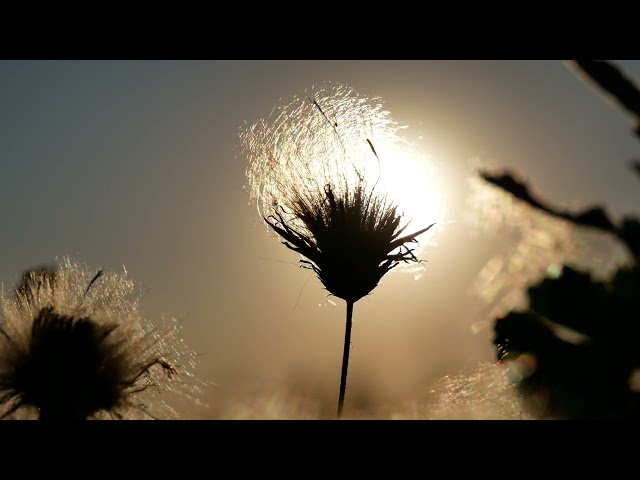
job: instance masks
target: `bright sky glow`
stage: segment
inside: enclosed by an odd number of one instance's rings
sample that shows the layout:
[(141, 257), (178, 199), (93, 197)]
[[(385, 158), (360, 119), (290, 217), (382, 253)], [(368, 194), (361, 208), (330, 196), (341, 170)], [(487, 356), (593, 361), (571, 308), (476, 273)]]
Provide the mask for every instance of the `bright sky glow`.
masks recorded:
[[(403, 216), (402, 225), (407, 225), (405, 235), (437, 223), (425, 236), (431, 237), (441, 224), (446, 214), (443, 198), (434, 177), (435, 170), (425, 158), (421, 158), (413, 145), (399, 135), (401, 128), (383, 107), (380, 99), (361, 96), (347, 86), (327, 84), (319, 88), (313, 88), (294, 98), (290, 104), (276, 106), (269, 119), (259, 121), (239, 133), (249, 164), (247, 169), (248, 189), (262, 217), (272, 214), (274, 206), (291, 207), (289, 203), (293, 192), (321, 192), (328, 183), (336, 190), (346, 185), (353, 188), (361, 178), (369, 189), (373, 189), (395, 205)], [(413, 246), (416, 256), (428, 242), (418, 236), (419, 244)], [(397, 268), (419, 269), (420, 265), (403, 264)], [(305, 231), (302, 221), (296, 226)]]

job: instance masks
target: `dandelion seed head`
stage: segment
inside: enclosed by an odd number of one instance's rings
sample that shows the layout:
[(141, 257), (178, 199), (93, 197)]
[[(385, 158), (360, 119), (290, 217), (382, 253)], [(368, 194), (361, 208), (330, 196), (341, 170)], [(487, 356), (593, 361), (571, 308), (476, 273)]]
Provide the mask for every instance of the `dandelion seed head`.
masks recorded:
[(195, 354), (184, 343), (180, 335), (181, 327), (176, 319), (167, 316), (152, 324), (142, 316), (139, 304), (143, 294), (126, 273), (104, 272), (64, 258), (54, 276), (36, 268), (30, 272), (27, 284), (38, 287), (0, 294), (0, 418), (85, 418), (90, 419), (181, 418), (163, 397), (168, 393), (183, 395), (199, 403), (198, 392), (202, 385), (194, 378)]

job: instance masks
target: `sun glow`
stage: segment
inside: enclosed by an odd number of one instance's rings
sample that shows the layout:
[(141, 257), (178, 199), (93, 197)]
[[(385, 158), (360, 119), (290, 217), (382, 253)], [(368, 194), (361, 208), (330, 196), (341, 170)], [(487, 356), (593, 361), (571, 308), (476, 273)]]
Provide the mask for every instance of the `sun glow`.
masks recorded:
[[(248, 189), (261, 217), (265, 218), (278, 212), (290, 212), (296, 209), (291, 199), (304, 198), (322, 198), (328, 185), (337, 196), (360, 185), (377, 197), (383, 197), (388, 205), (397, 206), (397, 213), (402, 215), (401, 226), (407, 226), (397, 238), (417, 232), (434, 224), (432, 228), (416, 238), (417, 243), (408, 242), (416, 257), (424, 247), (433, 241), (434, 233), (441, 228), (446, 212), (442, 194), (436, 186), (436, 168), (425, 156), (421, 156), (416, 146), (398, 134), (402, 129), (384, 108), (379, 98), (370, 98), (359, 95), (348, 87), (329, 83), (306, 91), (289, 103), (276, 106), (270, 117), (242, 129), (240, 136), (243, 153), (249, 160), (247, 171)], [(409, 264), (402, 261), (395, 270), (415, 272), (424, 269), (420, 263)], [(290, 226), (304, 233), (307, 227), (301, 218), (292, 218)]]
[(416, 248), (416, 254), (432, 241), (437, 231), (442, 228), (447, 211), (444, 202), (444, 197), (437, 183), (437, 167), (426, 157), (419, 154), (416, 147), (400, 146), (389, 143), (385, 143), (375, 147), (380, 161), (379, 188), (398, 206), (398, 210), (403, 216), (403, 225), (408, 224), (407, 231), (414, 231), (436, 223), (431, 229), (418, 237), (419, 244)]

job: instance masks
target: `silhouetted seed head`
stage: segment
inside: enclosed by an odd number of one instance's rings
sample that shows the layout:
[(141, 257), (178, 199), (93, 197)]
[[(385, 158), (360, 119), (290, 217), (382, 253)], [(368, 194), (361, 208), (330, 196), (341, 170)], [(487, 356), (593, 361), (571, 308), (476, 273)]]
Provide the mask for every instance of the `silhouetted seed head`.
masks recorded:
[(139, 316), (138, 305), (141, 296), (125, 274), (96, 272), (66, 259), (57, 271), (54, 282), (49, 282), (49, 272), (32, 270), (29, 276), (31, 285), (41, 285), (38, 290), (16, 290), (17, 300), (11, 297), (0, 296), (0, 418), (35, 418), (60, 420), (146, 418), (178, 418), (178, 414), (158, 395), (164, 391), (173, 391), (189, 396), (198, 394), (199, 386), (196, 382), (186, 383), (184, 379), (192, 376), (195, 354), (184, 346), (179, 336), (179, 326), (174, 319), (163, 319), (163, 325), (153, 325)]
[[(268, 225), (284, 239), (284, 245), (308, 258), (302, 261), (304, 267), (312, 269), (330, 294), (349, 302), (355, 302), (372, 291), (387, 272), (402, 262), (419, 262), (412, 250), (404, 244), (416, 241), (418, 235), (428, 230), (431, 226), (407, 235), (401, 235), (407, 226), (401, 226), (401, 216), (397, 212), (397, 207), (387, 202), (382, 194), (367, 189), (361, 182), (351, 189), (346, 184), (337, 198), (331, 185), (326, 185), (322, 192), (303, 192), (293, 201), (294, 211), (288, 214), (281, 210), (265, 219)], [(291, 218), (301, 221), (307, 229), (297, 229)]]
[(249, 162), (246, 173), (252, 198), (256, 203), (260, 215), (269, 227), (279, 235), (285, 245), (303, 256), (302, 266), (314, 270), (329, 293), (350, 302), (354, 302), (371, 292), (386, 273), (401, 262), (418, 262), (414, 250), (406, 245), (416, 242), (416, 237), (431, 228), (433, 224), (409, 234), (403, 234), (409, 223), (401, 224), (402, 215), (394, 198), (390, 198), (384, 187), (380, 159), (376, 151), (383, 143), (387, 148), (404, 143), (396, 133), (399, 128), (377, 98), (362, 97), (348, 87), (328, 83), (296, 97), (290, 104), (276, 107), (271, 121), (261, 120), (240, 133), (242, 148)]
[(23, 392), (21, 401), (37, 406), (40, 411), (40, 418), (83, 419), (98, 411), (116, 408), (123, 391), (128, 385), (120, 382), (124, 372), (123, 359), (111, 354), (110, 344), (105, 341), (115, 327), (100, 326), (88, 317), (82, 318), (74, 318), (57, 314), (52, 307), (44, 307), (32, 322), (31, 341), (28, 351), (18, 353), (14, 366), (13, 377), (14, 390)]
[[(303, 256), (300, 262), (303, 267), (313, 270), (329, 293), (346, 301), (346, 323), (337, 418), (342, 417), (346, 386), (354, 303), (372, 291), (384, 275), (401, 263), (419, 262), (409, 243), (417, 243), (416, 237), (430, 229), (434, 223), (410, 234), (403, 234), (409, 223), (401, 224), (402, 215), (397, 208), (399, 198), (389, 198), (390, 190), (397, 190), (398, 182), (387, 182), (379, 153), (381, 146), (402, 157), (396, 147), (403, 141), (395, 133), (399, 129), (377, 98), (370, 99), (359, 95), (346, 86), (327, 83), (294, 98), (292, 103), (275, 107), (269, 121), (261, 120), (240, 133), (242, 152), (249, 162), (246, 172), (251, 200), (255, 201), (259, 214), (269, 228), (276, 232), (285, 246)], [(407, 172), (397, 162), (391, 171), (396, 178)]]

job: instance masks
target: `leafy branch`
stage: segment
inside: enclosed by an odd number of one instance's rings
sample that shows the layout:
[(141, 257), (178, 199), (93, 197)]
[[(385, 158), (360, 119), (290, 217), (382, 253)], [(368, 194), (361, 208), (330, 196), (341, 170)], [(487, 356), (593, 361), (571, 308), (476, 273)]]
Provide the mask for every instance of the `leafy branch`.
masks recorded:
[[(485, 181), (507, 192), (533, 208), (582, 228), (593, 228), (611, 234), (625, 245), (633, 255), (632, 264), (619, 268), (607, 281), (595, 281), (589, 272), (581, 272), (566, 264), (557, 278), (544, 278), (527, 289), (529, 304), (525, 311), (512, 311), (495, 321), (494, 330), (498, 361), (514, 366), (513, 371), (519, 373), (515, 379), (527, 409), (539, 418), (586, 419), (640, 418), (640, 393), (632, 387), (632, 376), (640, 367), (639, 344), (640, 324), (637, 320), (640, 306), (640, 222), (634, 217), (625, 217), (616, 222), (611, 220), (602, 206), (595, 206), (576, 211), (557, 207), (533, 194), (527, 184), (506, 170), (497, 174), (486, 171), (478, 172)], [(567, 63), (614, 100), (637, 122), (633, 133), (640, 137), (640, 91), (619, 68), (607, 61), (575, 60)], [(636, 174), (640, 174), (640, 162), (634, 160), (630, 165)]]

